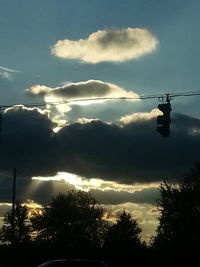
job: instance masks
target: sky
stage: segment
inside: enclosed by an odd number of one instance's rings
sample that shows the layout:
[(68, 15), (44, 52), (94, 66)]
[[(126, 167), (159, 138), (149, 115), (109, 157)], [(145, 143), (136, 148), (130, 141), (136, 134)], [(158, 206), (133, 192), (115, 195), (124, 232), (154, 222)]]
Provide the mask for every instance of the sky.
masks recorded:
[[(200, 92), (199, 76), (200, 62), (199, 10), (200, 4), (199, 0), (171, 0), (167, 1), (149, 0), (33, 0), (0, 0), (0, 91), (2, 111), (0, 154), (0, 217), (10, 207), (12, 187), (12, 178), (13, 168), (17, 168), (17, 198), (27, 203), (38, 205), (45, 204), (53, 194), (71, 189), (79, 189), (89, 191), (104, 205), (109, 209), (108, 218), (112, 219), (115, 212), (125, 208), (138, 220), (143, 230), (143, 236), (147, 241), (156, 228), (158, 213), (156, 209), (156, 200), (160, 197), (157, 188), (164, 178), (176, 183), (186, 170), (199, 160), (200, 138), (199, 96), (183, 97), (175, 97), (171, 102), (172, 106), (170, 132), (169, 138), (163, 138), (156, 130), (157, 125), (156, 118), (161, 112), (157, 109), (160, 100), (156, 98), (141, 100), (142, 96), (171, 94), (189, 92)], [(104, 98), (133, 98), (129, 100), (109, 100)]]

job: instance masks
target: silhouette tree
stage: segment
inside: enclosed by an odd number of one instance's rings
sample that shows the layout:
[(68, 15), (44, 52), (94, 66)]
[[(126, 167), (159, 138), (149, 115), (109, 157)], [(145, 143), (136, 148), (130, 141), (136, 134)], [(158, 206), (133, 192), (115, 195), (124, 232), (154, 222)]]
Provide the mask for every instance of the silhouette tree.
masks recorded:
[(153, 246), (158, 249), (164, 252), (168, 251), (173, 256), (177, 255), (180, 251), (183, 255), (190, 255), (199, 250), (200, 244), (200, 165), (195, 165), (195, 167), (188, 171), (184, 176), (183, 180), (177, 184), (172, 184), (166, 181), (161, 184), (159, 189), (161, 197), (158, 203), (160, 212), (159, 223), (156, 236), (153, 239)]
[(103, 219), (104, 209), (89, 193), (81, 191), (70, 191), (66, 194), (59, 194), (55, 197), (52, 198), (48, 205), (44, 206), (40, 213), (34, 213), (31, 219), (33, 229), (36, 233), (36, 241), (40, 243), (45, 242), (49, 244), (60, 245), (63, 247), (68, 247), (68, 249), (72, 249), (77, 248), (82, 246), (82, 250), (83, 249), (89, 246), (100, 246), (102, 241), (102, 233), (105, 226)]
[(123, 247), (139, 245), (141, 243), (140, 238), (141, 229), (138, 225), (137, 221), (131, 217), (130, 213), (128, 213), (125, 210), (118, 214), (117, 222), (115, 224), (111, 225), (110, 229), (108, 231), (105, 242), (105, 246), (109, 246), (109, 245), (117, 247)]
[(13, 224), (12, 210), (5, 215), (4, 219), (4, 223), (1, 230), (0, 231), (0, 240), (3, 242), (9, 243), (22, 244), (29, 242), (31, 239), (30, 234), (31, 228), (30, 230), (30, 225), (28, 222), (28, 208), (24, 205), (23, 205), (19, 202), (15, 203), (15, 208), (14, 225)]
[(112, 224), (107, 232), (104, 244), (104, 248), (107, 259), (111, 258), (111, 261), (114, 261), (114, 263), (112, 262), (109, 264), (116, 266), (117, 262), (124, 265), (120, 265), (125, 267), (127, 263), (130, 267), (129, 263), (131, 259), (132, 262), (133, 255), (135, 263), (138, 259), (140, 254), (141, 254), (143, 245), (142, 245), (140, 237), (141, 229), (138, 225), (137, 220), (133, 219), (129, 213), (124, 210), (122, 212), (118, 213), (117, 220), (116, 224)]

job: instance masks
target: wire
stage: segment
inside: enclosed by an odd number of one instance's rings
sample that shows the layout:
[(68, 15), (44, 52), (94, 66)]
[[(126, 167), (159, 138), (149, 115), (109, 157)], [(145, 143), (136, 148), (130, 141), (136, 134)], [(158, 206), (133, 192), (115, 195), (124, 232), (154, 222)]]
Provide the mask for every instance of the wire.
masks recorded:
[[(22, 105), (28, 107), (43, 107), (49, 105), (56, 105), (69, 104), (75, 102), (93, 101), (102, 100), (143, 100), (152, 99), (165, 98), (166, 96), (166, 94), (155, 94), (153, 95), (144, 95), (132, 97), (104, 97), (88, 98), (74, 99), (62, 101), (47, 102), (33, 103), (24, 103), (22, 104), (16, 103), (4, 105), (0, 105), (1, 108), (6, 109), (4, 108), (9, 108), (18, 105)], [(170, 93), (169, 96), (174, 98), (175, 97), (183, 97), (196, 96), (200, 96), (200, 91), (195, 91), (197, 92), (190, 92), (174, 93)]]

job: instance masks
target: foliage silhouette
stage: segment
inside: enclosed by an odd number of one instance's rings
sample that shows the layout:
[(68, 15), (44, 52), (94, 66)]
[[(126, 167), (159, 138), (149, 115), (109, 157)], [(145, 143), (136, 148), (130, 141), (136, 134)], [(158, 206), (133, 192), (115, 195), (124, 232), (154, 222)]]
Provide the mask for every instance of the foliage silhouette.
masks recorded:
[[(12, 225), (12, 211), (8, 212), (7, 213), (4, 218), (4, 223), (0, 232), (0, 239), (2, 242), (13, 243), (14, 240), (15, 245), (27, 243), (31, 241), (30, 233), (31, 231), (30, 224), (26, 223), (28, 222), (28, 209), (26, 205), (22, 205), (20, 202), (16, 202), (15, 207), (14, 225)], [(13, 229), (14, 226), (14, 231)]]
[[(0, 253), (7, 250), (7, 255), (13, 254), (13, 260), (10, 259), (8, 266), (26, 266), (28, 258), (33, 259), (29, 266), (33, 266), (47, 260), (62, 258), (83, 258), (104, 260), (110, 267), (115, 266), (131, 266), (134, 264), (158, 266), (179, 266), (182, 261), (191, 265), (197, 259), (200, 246), (200, 165), (195, 165), (195, 167), (187, 172), (179, 183), (173, 184), (166, 181), (162, 182), (159, 188), (160, 196), (158, 203), (158, 209), (160, 210), (159, 223), (156, 234), (153, 238), (152, 246), (148, 247), (142, 242), (140, 237), (141, 231), (137, 221), (130, 216), (132, 215), (124, 210), (118, 213), (116, 223), (109, 223), (104, 220), (105, 210), (91, 194), (81, 191), (69, 191), (65, 194), (59, 194), (51, 199), (47, 205), (33, 212), (30, 219), (28, 216), (28, 208), (17, 201), (15, 211), (15, 247), (9, 245), (12, 241), (12, 213), (8, 212), (4, 219), (4, 224), (0, 232), (1, 241), (6, 242), (7, 246), (0, 246)], [(25, 252), (22, 259), (21, 254), (23, 250)], [(5, 252), (5, 261), (7, 259)]]
[(97, 247), (101, 246), (102, 240), (102, 234), (106, 225), (103, 219), (104, 213), (104, 209), (89, 193), (81, 191), (70, 191), (66, 194), (60, 194), (53, 198), (51, 200), (49, 204), (43, 207), (40, 213), (34, 213), (31, 219), (33, 229), (36, 233), (36, 242), (52, 244), (58, 246), (64, 246), (70, 249), (77, 249), (80, 247)]
[(136, 220), (131, 217), (130, 213), (129, 213), (124, 210), (123, 212), (118, 213), (118, 216), (116, 224), (111, 225), (109, 230), (108, 231), (105, 242), (104, 246), (109, 247), (119, 247), (120, 249), (129, 246), (136, 246), (141, 244), (140, 238), (139, 234), (141, 233), (141, 229), (140, 229)]
[(181, 259), (185, 261), (187, 260), (191, 263), (192, 260), (194, 260), (194, 256), (200, 247), (200, 165), (196, 164), (194, 168), (185, 173), (183, 180), (177, 184), (172, 184), (168, 182), (164, 181), (161, 185), (159, 189), (161, 196), (161, 198), (158, 203), (160, 212), (159, 223), (156, 236), (153, 239), (153, 247), (163, 254), (167, 252), (169, 253), (169, 257), (177, 258), (178, 261), (178, 255), (182, 255)]
[(140, 258), (141, 254), (145, 254), (145, 245), (141, 241), (140, 232), (141, 234), (141, 229), (138, 225), (137, 221), (130, 216), (132, 215), (124, 210), (118, 214), (116, 223), (112, 224), (108, 230), (105, 238), (104, 247), (105, 252), (107, 259), (107, 261), (111, 264), (109, 265), (118, 266), (119, 262), (123, 266), (130, 266), (130, 262), (134, 257), (134, 262), (143, 262)]

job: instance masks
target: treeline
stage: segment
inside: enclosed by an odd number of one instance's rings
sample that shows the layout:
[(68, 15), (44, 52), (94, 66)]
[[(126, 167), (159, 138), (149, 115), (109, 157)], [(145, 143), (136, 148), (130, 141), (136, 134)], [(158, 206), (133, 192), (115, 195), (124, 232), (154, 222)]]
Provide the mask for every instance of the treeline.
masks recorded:
[(159, 223), (156, 233), (152, 238), (149, 247), (141, 240), (141, 230), (136, 219), (131, 217), (130, 213), (124, 210), (117, 215), (117, 219), (115, 223), (108, 222), (105, 217), (106, 213), (106, 209), (92, 196), (89, 193), (81, 191), (70, 191), (65, 194), (59, 194), (51, 199), (48, 204), (40, 209), (34, 211), (30, 214), (28, 207), (18, 202), (15, 207), (14, 220), (11, 212), (7, 213), (4, 218), (4, 224), (0, 232), (0, 238), (3, 243), (0, 247), (0, 266), (35, 266), (40, 263), (51, 259), (66, 258), (77, 258), (98, 259), (103, 260), (110, 266), (136, 266), (136, 264), (143, 266), (178, 266), (182, 263), (190, 265), (198, 259), (200, 248), (200, 165), (196, 165), (192, 170), (188, 171), (180, 182), (175, 184), (164, 181), (159, 187), (160, 197), (158, 201), (158, 208), (160, 212)]

